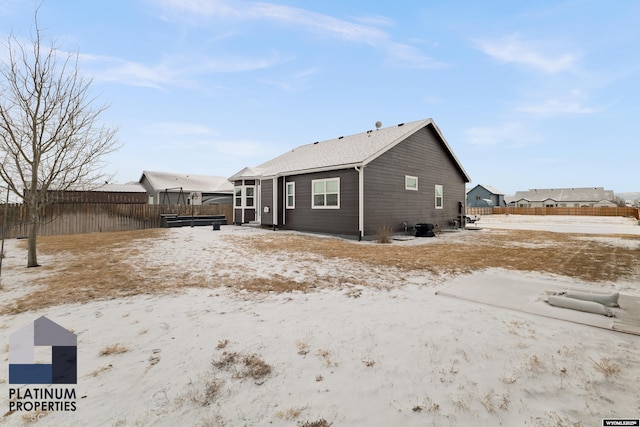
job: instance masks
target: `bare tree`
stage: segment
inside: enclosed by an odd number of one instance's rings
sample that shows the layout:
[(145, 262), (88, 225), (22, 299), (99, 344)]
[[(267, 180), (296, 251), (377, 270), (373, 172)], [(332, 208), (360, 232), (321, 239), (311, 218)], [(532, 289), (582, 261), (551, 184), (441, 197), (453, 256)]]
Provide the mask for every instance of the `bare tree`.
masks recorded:
[(49, 202), (46, 192), (85, 189), (92, 183), (103, 182), (105, 178), (100, 158), (116, 149), (116, 129), (101, 125), (98, 119), (108, 106), (91, 107), (94, 100), (88, 92), (92, 81), (81, 76), (78, 65), (79, 55), (60, 51), (52, 41), (48, 46), (43, 43), (43, 33), (38, 25), (38, 10), (34, 15), (35, 25), (30, 42), (21, 41), (13, 33), (8, 37), (5, 48), (7, 56), (0, 66), (0, 154), (2, 158), (0, 166), (0, 178), (5, 181), (11, 191), (21, 198), (27, 210), (28, 224), (28, 267), (38, 266), (36, 242), (41, 210)]

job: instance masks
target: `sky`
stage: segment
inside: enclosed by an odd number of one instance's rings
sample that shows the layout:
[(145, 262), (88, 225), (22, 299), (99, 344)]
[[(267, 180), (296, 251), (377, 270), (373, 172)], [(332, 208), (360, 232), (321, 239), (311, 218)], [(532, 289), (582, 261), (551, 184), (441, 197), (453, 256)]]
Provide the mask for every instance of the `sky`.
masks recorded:
[(286, 0), (271, 2), (204, 0), (118, 0), (99, 2), (80, 0), (3, 0), (0, 4), (0, 39), (6, 41), (10, 33), (25, 41), (32, 37), (35, 7), (39, 4), (38, 24), (61, 51), (78, 53), (80, 71), (91, 80), (96, 105), (110, 105), (101, 117), (103, 124), (118, 128), (119, 150), (103, 158), (115, 184), (139, 180), (144, 170), (222, 176), (230, 176), (246, 166), (255, 166), (300, 145), (372, 130), (378, 120), (384, 127), (432, 117), (472, 180), (468, 186), (491, 185), (507, 195), (532, 188), (601, 187), (619, 192), (640, 191), (640, 119), (640, 2), (629, 0), (518, 1), (514, 0), (441, 2), (417, 0), (395, 2)]

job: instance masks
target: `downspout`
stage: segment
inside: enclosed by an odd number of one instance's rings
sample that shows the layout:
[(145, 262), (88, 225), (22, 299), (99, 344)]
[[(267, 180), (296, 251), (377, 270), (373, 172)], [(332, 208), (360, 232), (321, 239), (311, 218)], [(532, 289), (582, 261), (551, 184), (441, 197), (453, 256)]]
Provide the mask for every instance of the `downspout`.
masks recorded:
[(358, 191), (359, 195), (358, 206), (358, 225), (359, 229), (358, 236), (358, 240), (361, 241), (364, 236), (364, 181), (363, 172), (364, 166), (357, 167), (357, 166), (353, 168), (358, 172), (359, 176), (359, 186)]
[(282, 199), (283, 206), (282, 215), (282, 226), (286, 225), (286, 210), (287, 212), (286, 205), (286, 178), (284, 175), (283, 178)]
[(277, 200), (278, 202), (277, 191), (277, 183), (278, 177), (276, 176), (272, 178), (272, 211), (271, 213), (273, 225), (273, 230), (276, 231), (278, 224), (278, 207)]

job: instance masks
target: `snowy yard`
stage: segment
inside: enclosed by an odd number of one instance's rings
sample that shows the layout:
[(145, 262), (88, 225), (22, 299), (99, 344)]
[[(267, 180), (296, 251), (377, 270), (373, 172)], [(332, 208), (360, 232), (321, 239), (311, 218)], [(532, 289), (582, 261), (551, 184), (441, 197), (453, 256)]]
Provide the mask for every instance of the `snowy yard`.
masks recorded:
[[(5, 337), (42, 314), (78, 335), (77, 411), (45, 414), (35, 425), (176, 426), (378, 426), (471, 425), (594, 426), (609, 417), (639, 418), (640, 336), (437, 294), (462, 281), (491, 290), (497, 282), (525, 284), (528, 290), (568, 286), (640, 295), (640, 226), (629, 218), (517, 217), (483, 217), (476, 231), (453, 232), (387, 245), (241, 227), (167, 229), (121, 242), (100, 243), (105, 236), (96, 234), (86, 250), (76, 237), (42, 239), (41, 268), (25, 270), (26, 246), (16, 239), (6, 242), (2, 278), (0, 327)], [(28, 425), (31, 414), (9, 411), (7, 369), (0, 370), (2, 425)], [(8, 345), (2, 347), (2, 359), (7, 361)]]

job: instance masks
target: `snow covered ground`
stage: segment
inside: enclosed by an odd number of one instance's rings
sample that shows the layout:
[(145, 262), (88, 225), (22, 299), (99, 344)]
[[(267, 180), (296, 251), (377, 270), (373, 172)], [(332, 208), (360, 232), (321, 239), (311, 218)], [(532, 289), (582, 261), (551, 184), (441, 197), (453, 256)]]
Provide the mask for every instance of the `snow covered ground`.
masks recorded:
[(581, 216), (535, 215), (488, 215), (482, 216), (477, 225), (484, 228), (521, 229), (571, 233), (602, 234), (627, 234), (640, 235), (640, 227), (639, 222), (635, 218), (615, 217)]
[[(52, 307), (42, 311), (0, 316), (0, 328), (7, 344), (9, 334), (43, 315), (78, 334), (78, 375), (75, 411), (44, 414), (33, 425), (54, 426), (376, 426), (474, 425), (479, 426), (596, 426), (609, 417), (640, 418), (640, 337), (508, 309), (503, 309), (436, 294), (461, 277), (442, 278), (409, 274), (401, 283), (391, 278), (399, 273), (364, 268), (345, 262), (316, 268), (318, 274), (352, 270), (366, 285), (286, 293), (251, 294), (218, 287), (193, 289), (173, 295), (148, 295)], [(229, 226), (214, 234), (208, 227), (173, 229), (169, 238), (154, 243), (150, 251), (175, 253), (178, 264), (170, 266), (205, 263), (203, 248), (214, 246), (228, 264), (238, 262), (241, 251), (230, 237), (274, 232)], [(609, 234), (640, 234), (637, 222), (619, 218), (483, 216), (480, 227), (526, 228), (585, 233), (587, 228)], [(22, 267), (25, 257), (16, 240), (7, 241), (2, 277), (3, 297), (14, 298), (24, 293), (25, 283), (36, 285), (46, 280), (46, 274), (28, 275)], [(502, 281), (557, 283), (558, 277), (497, 269), (465, 277), (490, 288), (492, 275), (499, 275)], [(30, 425), (33, 414), (10, 411), (7, 368), (0, 370), (0, 425)], [(279, 273), (285, 259), (253, 259), (261, 274)], [(311, 259), (304, 265), (286, 265), (291, 270), (308, 270), (320, 261)], [(446, 239), (469, 239), (476, 231), (447, 234)], [(7, 364), (9, 348), (1, 345), (0, 356)], [(563, 284), (583, 285), (575, 279), (562, 278)], [(414, 241), (393, 244), (420, 244)]]

